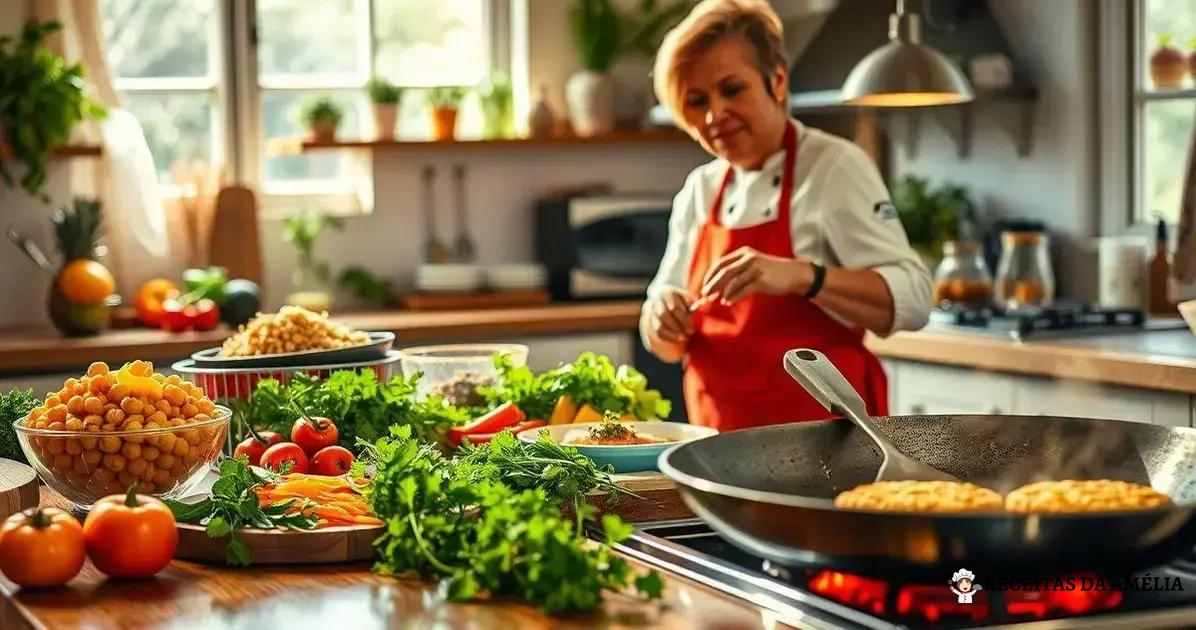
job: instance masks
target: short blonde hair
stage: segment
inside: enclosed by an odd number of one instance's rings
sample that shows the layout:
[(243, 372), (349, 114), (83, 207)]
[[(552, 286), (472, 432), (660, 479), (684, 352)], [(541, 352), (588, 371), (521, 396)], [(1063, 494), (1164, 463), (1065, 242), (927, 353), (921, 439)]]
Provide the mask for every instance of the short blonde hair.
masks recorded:
[(756, 66), (769, 88), (772, 74), (778, 67), (784, 68), (787, 64), (781, 19), (765, 0), (702, 0), (688, 16), (666, 34), (655, 60), (653, 72), (654, 91), (659, 102), (668, 108), (675, 122), (684, 129), (691, 132), (682, 115), (683, 103), (681, 76), (686, 66), (725, 37), (734, 36), (742, 38), (755, 53)]

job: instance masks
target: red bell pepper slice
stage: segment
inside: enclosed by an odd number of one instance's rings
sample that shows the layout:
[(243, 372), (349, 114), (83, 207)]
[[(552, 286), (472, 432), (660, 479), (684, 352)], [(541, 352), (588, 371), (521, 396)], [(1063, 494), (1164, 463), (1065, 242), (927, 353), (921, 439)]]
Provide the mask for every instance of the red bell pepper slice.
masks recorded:
[[(505, 430), (509, 430), (513, 435), (525, 430), (547, 426), (547, 422), (543, 420), (527, 420)], [(488, 443), (497, 435), (503, 431), (485, 434), (471, 434), (463, 436), (462, 440), (475, 444)]]
[(507, 402), (467, 424), (450, 429), (448, 438), (451, 445), (456, 446), (460, 444), (464, 436), (472, 435), (495, 434), (506, 428), (513, 427), (526, 419), (525, 414), (512, 403)]

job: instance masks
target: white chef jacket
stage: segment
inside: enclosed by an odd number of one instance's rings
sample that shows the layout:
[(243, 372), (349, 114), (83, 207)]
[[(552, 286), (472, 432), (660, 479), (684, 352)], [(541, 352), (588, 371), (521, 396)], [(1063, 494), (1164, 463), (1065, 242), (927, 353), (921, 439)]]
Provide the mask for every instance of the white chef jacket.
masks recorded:
[[(798, 130), (798, 148), (794, 169), (794, 188), (789, 208), (794, 256), (825, 266), (874, 270), (885, 280), (895, 304), (892, 331), (921, 329), (928, 319), (931, 302), (931, 279), (928, 270), (911, 246), (890, 202), (890, 195), (874, 163), (859, 147), (846, 140), (790, 120)], [(692, 171), (673, 202), (667, 245), (657, 274), (646, 291), (650, 298), (669, 288), (685, 289), (693, 250), (728, 164), (719, 158)], [(727, 228), (743, 228), (775, 220), (780, 194), (784, 149), (768, 157), (759, 171), (747, 171), (737, 167), (723, 198), (721, 222)], [(829, 310), (827, 314), (849, 327), (855, 327)]]

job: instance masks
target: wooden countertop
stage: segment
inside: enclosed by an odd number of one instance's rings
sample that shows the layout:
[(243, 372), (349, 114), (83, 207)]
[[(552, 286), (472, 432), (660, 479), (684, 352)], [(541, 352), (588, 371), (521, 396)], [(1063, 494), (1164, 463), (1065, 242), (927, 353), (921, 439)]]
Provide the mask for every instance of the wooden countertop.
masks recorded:
[[(437, 594), (436, 584), (384, 577), (371, 573), (367, 564), (316, 565), (285, 567), (234, 569), (175, 560), (154, 579), (139, 581), (109, 581), (87, 561), (81, 574), (62, 588), (25, 592), (0, 576), (0, 627), (7, 630), (77, 628), (99, 630), (149, 627), (203, 629), (275, 627), (284, 628), (337, 626), (358, 629), (411, 627), (552, 628), (640, 627), (647, 628), (763, 628), (787, 627), (744, 601), (728, 598), (706, 587), (677, 576), (665, 575), (666, 587), (662, 603), (645, 604), (627, 596), (609, 596), (601, 611), (595, 615), (552, 618), (522, 603), (447, 603)], [(60, 504), (61, 499), (43, 487), (42, 503)]]
[(1015, 341), (974, 334), (931, 330), (909, 333), (898, 333), (886, 339), (870, 336), (867, 342), (869, 349), (882, 357), (1030, 375), (1100, 382), (1130, 387), (1196, 394), (1196, 336), (1186, 329), (1154, 330), (1120, 334), (1044, 340)]
[[(553, 304), (544, 306), (439, 312), (389, 311), (336, 314), (334, 319), (363, 330), (395, 332), (399, 342), (414, 342), (447, 339), (484, 339), (505, 336), (578, 333), (631, 329), (637, 325), (640, 302), (633, 300)], [(232, 332), (225, 327), (214, 331), (175, 334), (157, 330), (137, 329), (108, 331), (95, 337), (65, 339), (50, 329), (0, 329), (0, 372), (49, 371), (83, 366), (100, 359), (115, 364), (135, 359), (156, 360), (183, 358), (197, 351), (220, 345)]]

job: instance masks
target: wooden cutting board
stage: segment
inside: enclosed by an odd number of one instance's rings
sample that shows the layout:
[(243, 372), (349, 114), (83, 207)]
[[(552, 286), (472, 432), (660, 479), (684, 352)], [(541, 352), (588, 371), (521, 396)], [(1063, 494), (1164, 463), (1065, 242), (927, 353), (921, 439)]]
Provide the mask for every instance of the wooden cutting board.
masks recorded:
[(615, 514), (627, 522), (643, 522), (689, 518), (695, 517), (693, 513), (685, 504), (676, 488), (675, 483), (660, 471), (616, 474), (612, 478), (619, 485), (640, 495), (642, 499), (625, 495), (613, 506), (606, 506), (606, 492), (591, 492), (587, 501), (602, 511)]
[[(331, 527), (308, 531), (264, 530), (249, 529), (239, 530), (236, 535), (252, 549), (252, 565), (279, 564), (311, 564), (352, 562), (372, 559), (374, 555), (373, 542), (385, 529), (380, 525), (355, 525), (353, 526)], [(226, 557), (226, 540), (207, 537), (202, 526), (178, 523), (179, 539), (175, 558), (219, 563), (224, 564)]]
[(19, 462), (7, 459), (0, 459), (0, 521), (15, 513), (28, 508), (37, 506), (39, 502), (39, 492), (37, 475), (31, 467)]
[(230, 278), (242, 278), (250, 280), (261, 286), (263, 281), (262, 256), (259, 240), (256, 199), (250, 188), (235, 185), (222, 188), (217, 195), (208, 246), (209, 260), (212, 265), (227, 268)]

